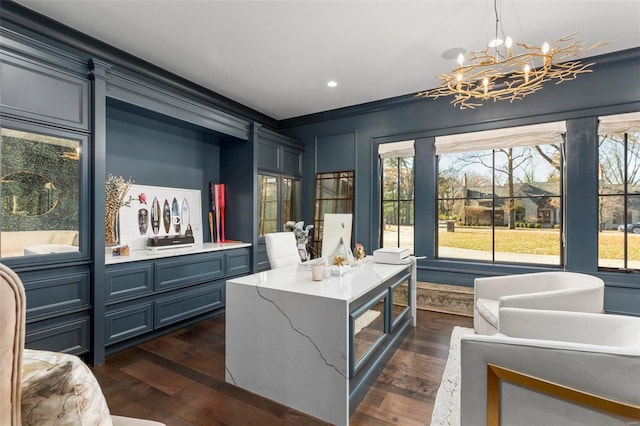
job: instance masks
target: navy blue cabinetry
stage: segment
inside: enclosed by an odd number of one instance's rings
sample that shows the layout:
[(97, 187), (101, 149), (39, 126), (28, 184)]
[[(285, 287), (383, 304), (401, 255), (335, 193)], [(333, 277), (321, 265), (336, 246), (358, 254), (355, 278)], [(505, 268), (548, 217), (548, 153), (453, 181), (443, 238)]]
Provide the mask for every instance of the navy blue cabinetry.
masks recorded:
[(27, 319), (25, 344), (26, 348), (60, 351), (79, 355), (89, 352), (90, 294), (90, 274), (87, 268), (81, 267), (71, 267), (40, 271), (24, 272), (19, 274), (25, 288), (27, 304)]
[[(267, 129), (260, 128), (257, 135), (258, 199), (258, 231), (255, 254), (256, 258), (256, 271), (267, 270), (269, 266), (263, 234), (273, 232), (284, 231), (283, 224), (289, 221), (299, 222), (303, 217), (301, 201), (303, 152), (304, 148), (297, 141)], [(277, 206), (275, 210), (266, 206)]]
[(107, 265), (105, 276), (105, 294), (106, 306), (104, 322), (106, 352), (113, 352), (195, 321), (224, 313), (225, 301), (225, 278), (245, 274), (250, 271), (250, 247), (242, 247), (233, 249), (216, 251)]
[(155, 279), (155, 290), (159, 290), (180, 287), (191, 284), (217, 280), (225, 277), (225, 252), (217, 252), (186, 256), (180, 256), (175, 258), (159, 260), (154, 263)]

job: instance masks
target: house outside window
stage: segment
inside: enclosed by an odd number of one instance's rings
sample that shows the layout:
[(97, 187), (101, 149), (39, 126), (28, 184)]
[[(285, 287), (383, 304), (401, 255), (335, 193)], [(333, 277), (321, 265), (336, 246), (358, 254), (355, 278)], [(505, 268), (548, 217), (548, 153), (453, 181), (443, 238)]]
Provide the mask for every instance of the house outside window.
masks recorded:
[(414, 155), (414, 140), (398, 142), (379, 144), (379, 155), (381, 167), (381, 202), (380, 247), (399, 247), (408, 248), (412, 254), (414, 250)]
[(508, 263), (563, 265), (562, 235), (563, 225), (563, 143), (566, 132), (563, 122), (463, 134), (436, 138), (436, 151), (438, 162), (438, 210), (437, 257)]
[(606, 270), (616, 270), (623, 271), (640, 269), (640, 113), (631, 113), (612, 116), (601, 117), (599, 125), (599, 158), (598, 177), (599, 183), (598, 222), (598, 268)]

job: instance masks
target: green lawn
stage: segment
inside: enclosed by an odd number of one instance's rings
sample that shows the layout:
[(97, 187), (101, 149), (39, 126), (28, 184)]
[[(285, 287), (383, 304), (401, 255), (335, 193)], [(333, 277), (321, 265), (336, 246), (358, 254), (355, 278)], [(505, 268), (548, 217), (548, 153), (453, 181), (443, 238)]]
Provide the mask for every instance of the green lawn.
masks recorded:
[[(496, 229), (495, 252), (549, 255), (558, 255), (560, 251), (559, 238), (559, 231), (548, 229)], [(454, 233), (441, 229), (438, 235), (440, 246), (476, 250), (491, 250), (491, 228), (477, 228), (457, 227)], [(599, 257), (603, 259), (622, 259), (624, 255), (624, 233), (616, 231), (606, 231), (599, 234)], [(640, 235), (628, 234), (628, 260), (640, 260)]]

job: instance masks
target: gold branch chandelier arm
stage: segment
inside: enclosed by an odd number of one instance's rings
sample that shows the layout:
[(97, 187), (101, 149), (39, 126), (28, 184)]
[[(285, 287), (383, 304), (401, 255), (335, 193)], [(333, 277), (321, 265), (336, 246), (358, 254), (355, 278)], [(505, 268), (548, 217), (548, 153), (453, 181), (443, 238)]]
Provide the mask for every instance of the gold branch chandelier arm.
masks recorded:
[(563, 37), (549, 44), (545, 42), (542, 46), (538, 46), (520, 42), (513, 47), (513, 40), (506, 36), (503, 48), (499, 48), (503, 42), (498, 36), (497, 31), (499, 20), (497, 2), (496, 0), (496, 38), (485, 50), (468, 52), (466, 60), (461, 53), (458, 58), (458, 66), (449, 74), (442, 74), (437, 77), (441, 80), (441, 85), (434, 89), (419, 92), (416, 96), (436, 99), (445, 96), (453, 96), (452, 104), (462, 109), (480, 107), (484, 101), (508, 100), (512, 102), (542, 89), (544, 82), (555, 80), (555, 84), (574, 79), (580, 74), (591, 72), (592, 63), (584, 64), (577, 59), (582, 53), (604, 46), (605, 42), (598, 42), (587, 48), (583, 48), (582, 43), (573, 39), (577, 32)]

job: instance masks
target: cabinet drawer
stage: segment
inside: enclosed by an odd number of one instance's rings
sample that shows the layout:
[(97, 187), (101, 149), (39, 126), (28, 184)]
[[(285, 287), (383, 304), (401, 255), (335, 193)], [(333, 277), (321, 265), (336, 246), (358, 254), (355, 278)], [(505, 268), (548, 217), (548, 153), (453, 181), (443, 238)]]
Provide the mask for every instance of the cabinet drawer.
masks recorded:
[(57, 319), (28, 325), (25, 338), (25, 347), (32, 349), (44, 350), (68, 353), (77, 355), (85, 353), (89, 351), (89, 318), (86, 314), (81, 316), (65, 319)]
[(153, 330), (153, 303), (150, 301), (125, 307), (117, 307), (112, 309), (108, 309), (105, 315), (105, 336), (106, 344), (110, 344), (124, 340)]
[(169, 260), (157, 261), (155, 264), (155, 289), (157, 290), (173, 288), (206, 282), (224, 278), (225, 274), (224, 267), (224, 260), (225, 256), (224, 252), (215, 252), (192, 256), (186, 256)]
[(89, 307), (89, 272), (69, 274), (65, 276), (45, 278), (33, 280), (25, 280), (24, 284), (26, 296), (27, 308), (27, 317), (28, 321), (47, 316), (53, 314), (73, 310), (77, 310)]
[(153, 292), (153, 263), (146, 263), (133, 266), (120, 267), (116, 268), (108, 268), (105, 275), (105, 297), (107, 301), (119, 299)]
[(229, 277), (249, 273), (250, 269), (250, 253), (249, 249), (238, 249), (226, 252), (226, 276)]
[(155, 300), (154, 305), (155, 312), (154, 313), (155, 319), (154, 324), (156, 328), (164, 326), (198, 315), (224, 306), (225, 294), (224, 296), (225, 286), (223, 280), (218, 282), (208, 283), (185, 291), (175, 292), (168, 296)]

